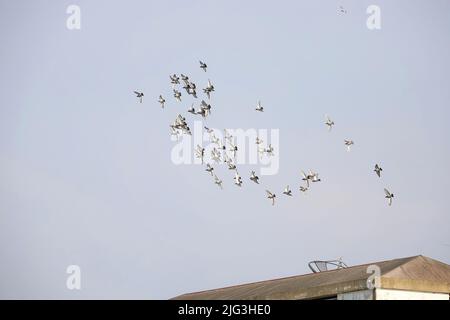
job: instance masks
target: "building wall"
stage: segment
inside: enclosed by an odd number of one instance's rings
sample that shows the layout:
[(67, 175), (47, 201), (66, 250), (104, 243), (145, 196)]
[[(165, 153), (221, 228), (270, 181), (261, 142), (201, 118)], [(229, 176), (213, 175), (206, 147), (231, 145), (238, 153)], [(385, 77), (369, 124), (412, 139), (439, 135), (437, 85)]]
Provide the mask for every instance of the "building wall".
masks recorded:
[(362, 291), (358, 291), (343, 293), (338, 294), (337, 299), (340, 300), (373, 300), (373, 290), (360, 290)]
[(449, 294), (443, 293), (431, 293), (427, 292), (409, 291), (399, 290), (385, 289), (377, 288), (375, 296), (377, 300), (449, 300)]

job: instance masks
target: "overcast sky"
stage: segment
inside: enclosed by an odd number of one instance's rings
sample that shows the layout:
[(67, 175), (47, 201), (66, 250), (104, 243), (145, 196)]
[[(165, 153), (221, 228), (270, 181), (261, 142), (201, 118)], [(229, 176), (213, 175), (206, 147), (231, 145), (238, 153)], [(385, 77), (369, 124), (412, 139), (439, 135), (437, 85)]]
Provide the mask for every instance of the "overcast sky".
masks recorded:
[[(449, 205), (450, 175), (450, 107), (450, 0), (424, 1), (122, 1), (12, 1), (0, 0), (0, 298), (123, 298), (166, 299), (183, 293), (306, 273), (308, 260), (342, 258), (351, 265), (421, 254), (450, 263)], [(202, 88), (209, 77), (215, 86), (208, 125), (217, 128), (247, 128), (279, 129), (279, 174), (261, 177), (260, 187), (248, 180), (249, 172), (257, 166), (242, 166), (243, 188), (234, 187), (231, 170), (216, 168), (225, 185), (221, 191), (200, 165), (174, 165), (170, 157), (173, 146), (168, 127), (178, 113), (183, 113), (190, 124), (195, 117), (186, 112), (194, 98), (183, 95), (183, 103), (174, 101), (168, 76), (173, 73), (186, 73)], [(299, 194), (300, 169), (318, 171), (322, 180), (306, 194)], [(66, 267), (75, 264), (81, 267), (81, 290), (66, 289)], [(67, 7), (73, 3), (81, 7), (81, 30), (66, 29)], [(368, 30), (366, 8), (373, 3), (381, 7), (381, 30)], [(266, 186), (277, 194), (277, 204), (272, 207), (264, 192)], [(330, 134), (323, 122), (326, 112), (337, 123)], [(393, 205), (389, 208), (382, 188), (386, 187), (395, 194)], [(384, 167), (381, 180), (372, 172), (375, 162)], [(294, 191), (293, 199), (280, 194), (287, 183)], [(132, 90), (144, 90), (144, 103), (139, 104)], [(156, 100), (161, 93), (167, 99), (166, 107), (163, 111)], [(344, 138), (356, 141), (351, 152), (346, 152)], [(262, 100), (265, 113), (254, 112), (257, 98)], [(206, 75), (198, 66), (199, 58), (209, 64)], [(339, 5), (344, 5), (348, 14), (339, 14)]]

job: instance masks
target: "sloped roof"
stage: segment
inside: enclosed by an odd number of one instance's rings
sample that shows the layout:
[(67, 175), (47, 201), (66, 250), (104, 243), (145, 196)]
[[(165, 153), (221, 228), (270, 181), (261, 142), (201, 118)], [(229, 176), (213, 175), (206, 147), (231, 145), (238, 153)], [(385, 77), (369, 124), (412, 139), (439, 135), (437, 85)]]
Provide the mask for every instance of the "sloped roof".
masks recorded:
[(367, 289), (367, 279), (370, 275), (367, 271), (367, 266), (374, 265), (379, 267), (381, 272), (380, 283), (380, 288), (431, 292), (450, 293), (450, 265), (422, 256), (410, 257), (355, 266), (342, 269), (320, 272), (246, 284), (180, 295), (172, 299), (189, 300), (247, 300), (258, 299), (262, 300), (269, 299), (307, 299), (331, 297), (339, 293), (349, 292)]

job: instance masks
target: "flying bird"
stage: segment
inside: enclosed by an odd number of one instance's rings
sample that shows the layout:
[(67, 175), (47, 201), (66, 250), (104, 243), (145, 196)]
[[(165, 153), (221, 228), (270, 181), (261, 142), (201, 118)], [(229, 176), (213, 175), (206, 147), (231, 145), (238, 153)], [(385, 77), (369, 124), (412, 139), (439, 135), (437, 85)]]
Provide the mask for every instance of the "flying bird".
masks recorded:
[(392, 199), (394, 198), (394, 194), (389, 191), (385, 188), (384, 187), (385, 194), (385, 198), (389, 199), (388, 200), (389, 207), (390, 206), (392, 205)]
[(206, 88), (203, 89), (204, 93), (206, 93), (209, 100), (210, 98), (210, 93), (214, 91), (214, 87), (209, 79), (208, 78), (208, 83)]
[(171, 75), (169, 75), (171, 82), (173, 85), (181, 83), (179, 81), (179, 77), (175, 74)]
[(321, 180), (319, 177), (318, 173), (312, 173), (312, 177), (311, 181), (314, 182), (320, 182)]
[(307, 187), (309, 187), (309, 180), (312, 178), (303, 171), (301, 171), (302, 179), (302, 180), (306, 182)]
[(209, 172), (211, 175), (212, 177), (214, 169), (208, 162), (207, 167), (205, 171)]
[(264, 110), (264, 108), (262, 106), (260, 101), (259, 100), (255, 109), (256, 111), (263, 112)]
[(205, 126), (204, 127), (204, 128), (208, 134), (212, 134), (214, 131), (214, 130)]
[(158, 101), (161, 105), (162, 108), (164, 108), (165, 104), (165, 99), (161, 96), (163, 95), (160, 95)]
[(215, 184), (218, 185), (222, 190), (223, 188), (222, 184), (222, 180), (220, 180), (214, 173)]
[(195, 150), (196, 156), (197, 158), (201, 159), (201, 163), (203, 164), (205, 148), (203, 148), (199, 145), (197, 145), (197, 149)]
[(242, 179), (236, 170), (234, 180), (235, 180), (235, 184), (240, 187), (242, 186)]
[(180, 103), (181, 101), (181, 92), (177, 91), (179, 90), (173, 89), (175, 99), (176, 98)]
[(220, 163), (221, 155), (220, 151), (218, 150), (214, 147), (212, 151), (211, 152), (211, 159), (216, 163)]
[(227, 159), (225, 162), (227, 163), (229, 171), (230, 170), (234, 170), (236, 169), (236, 165), (233, 163), (231, 159)]
[(200, 69), (201, 67), (206, 73), (207, 65), (207, 64), (201, 61), (199, 61), (200, 65)]
[(374, 172), (375, 171), (379, 178), (380, 176), (381, 178), (381, 171), (383, 170), (377, 163), (375, 166)]
[(144, 93), (142, 92), (134, 91), (134, 94), (135, 92), (137, 98), (139, 98), (140, 103), (142, 103), (144, 95)]
[(292, 196), (292, 189), (291, 191), (288, 184), (282, 193), (288, 196)]
[(256, 145), (258, 145), (263, 143), (263, 140), (258, 137), (256, 137), (256, 142), (255, 140)]
[(328, 115), (325, 115), (326, 121), (325, 123), (328, 127), (328, 131), (331, 131), (333, 124), (334, 126), (334, 121), (332, 121)]
[(306, 192), (308, 189), (308, 187), (300, 186), (299, 190), (302, 192)]
[(347, 147), (347, 151), (350, 151), (350, 148), (353, 144), (354, 146), (354, 141), (352, 140), (344, 140), (344, 142)]
[(256, 174), (255, 171), (252, 171), (251, 173), (250, 180), (256, 183), (257, 184), (259, 184), (259, 178)]
[(347, 11), (342, 5), (339, 7), (339, 11), (344, 14), (348, 13), (347, 12)]
[(276, 204), (275, 203), (275, 201), (276, 195), (272, 193), (268, 190), (266, 190), (267, 196), (268, 199), (272, 200), (272, 205)]
[(194, 109), (194, 104), (192, 104), (191, 108), (187, 110), (188, 112), (192, 114), (196, 114), (195, 107)]

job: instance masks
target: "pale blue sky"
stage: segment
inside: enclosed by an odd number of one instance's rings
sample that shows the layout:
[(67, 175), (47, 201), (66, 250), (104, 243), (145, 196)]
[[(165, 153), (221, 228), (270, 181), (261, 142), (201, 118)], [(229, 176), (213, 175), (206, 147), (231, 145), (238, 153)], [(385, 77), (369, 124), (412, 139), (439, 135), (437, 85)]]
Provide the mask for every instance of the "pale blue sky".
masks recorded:
[[(450, 99), (450, 1), (184, 1), (0, 1), (0, 298), (168, 298), (187, 292), (305, 273), (308, 260), (343, 257), (349, 265), (421, 254), (450, 263), (450, 248), (448, 191), (450, 187), (449, 105)], [(200, 166), (174, 166), (170, 160), (171, 143), (167, 128), (178, 112), (187, 110), (191, 103), (174, 103), (167, 75), (186, 72), (202, 87), (210, 77), (216, 88), (209, 125), (219, 128), (280, 128), (280, 174), (264, 178), (281, 199), (274, 208), (265, 197), (264, 189), (246, 181), (250, 167), (243, 168), (244, 184), (242, 190), (232, 185), (232, 175), (223, 176), (225, 189), (220, 191)], [(298, 194), (299, 170), (311, 168), (319, 172), (323, 181), (306, 196)], [(366, 28), (366, 7), (372, 3), (381, 6), (382, 30), (372, 32)], [(82, 271), (82, 291), (66, 290), (66, 266), (78, 264)], [(66, 7), (72, 3), (81, 6), (81, 31), (66, 30)], [(395, 194), (393, 207), (387, 207), (382, 188), (387, 187)], [(325, 112), (337, 123), (331, 134), (323, 126)], [(282, 198), (280, 192), (289, 183), (296, 193), (292, 199)], [(144, 103), (139, 105), (131, 92), (138, 88), (145, 92)], [(262, 100), (266, 110), (263, 115), (253, 112), (257, 98)], [(343, 141), (346, 137), (356, 141), (352, 152), (346, 153)], [(377, 178), (372, 170), (377, 161), (384, 168), (382, 180)], [(162, 111), (156, 99), (161, 92), (169, 102)], [(207, 76), (198, 67), (199, 58), (209, 65)], [(341, 3), (350, 11), (346, 16), (337, 12)]]

